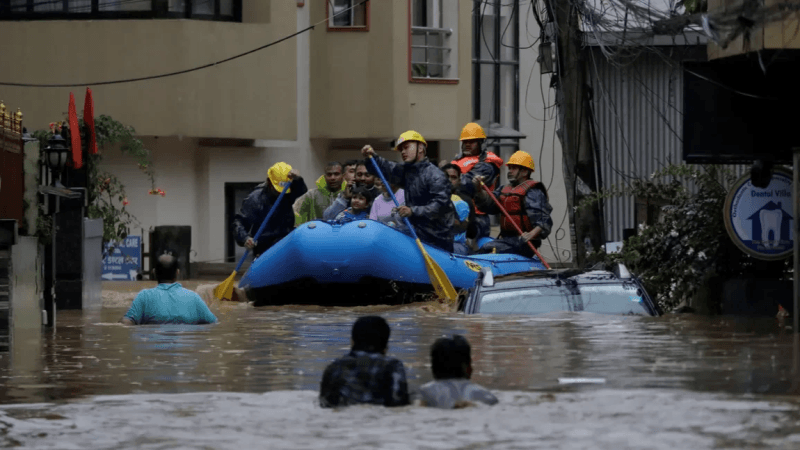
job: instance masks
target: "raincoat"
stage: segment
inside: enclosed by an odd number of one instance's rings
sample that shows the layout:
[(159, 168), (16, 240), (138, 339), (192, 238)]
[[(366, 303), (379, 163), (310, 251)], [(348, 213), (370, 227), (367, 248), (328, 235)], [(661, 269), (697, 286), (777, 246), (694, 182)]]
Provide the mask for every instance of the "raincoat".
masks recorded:
[(287, 235), (293, 230), (295, 222), (294, 212), (292, 208), (293, 203), (301, 196), (307, 192), (306, 184), (301, 177), (292, 181), (289, 192), (287, 192), (260, 236), (257, 239), (254, 235), (269, 212), (278, 196), (277, 192), (271, 195), (265, 183), (256, 187), (243, 202), (240, 211), (235, 215), (232, 226), (232, 232), (237, 245), (243, 246), (248, 237), (253, 237), (257, 244), (253, 251), (254, 256), (258, 256), (268, 249), (275, 243)]
[(295, 224), (298, 225), (309, 221), (323, 218), (323, 213), (333, 202), (339, 193), (345, 189), (346, 183), (344, 180), (339, 191), (332, 191), (328, 188), (324, 175), (318, 178), (316, 182), (316, 188), (310, 190), (295, 201), (293, 205), (293, 209), (295, 213)]
[[(390, 184), (394, 183), (402, 186), (405, 192), (405, 205), (411, 208), (412, 214), (408, 219), (421, 241), (450, 252), (453, 250), (454, 207), (450, 199), (451, 186), (446, 174), (433, 164), (426, 158), (421, 161), (410, 163), (400, 163), (389, 161), (379, 156), (375, 156), (374, 160)], [(369, 172), (377, 175), (374, 167), (371, 163), (367, 168)]]

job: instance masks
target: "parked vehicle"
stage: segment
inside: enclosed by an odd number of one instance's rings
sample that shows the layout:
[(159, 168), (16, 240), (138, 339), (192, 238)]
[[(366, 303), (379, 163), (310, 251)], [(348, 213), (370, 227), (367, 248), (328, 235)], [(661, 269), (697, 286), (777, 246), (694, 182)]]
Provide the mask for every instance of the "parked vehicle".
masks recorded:
[(604, 314), (659, 316), (660, 312), (639, 280), (630, 273), (624, 265), (620, 264), (613, 271), (597, 270), (560, 269), (545, 271), (531, 271), (502, 275), (495, 275), (490, 267), (483, 268), (474, 286), (458, 309), (468, 314), (538, 314), (556, 311), (583, 311)]

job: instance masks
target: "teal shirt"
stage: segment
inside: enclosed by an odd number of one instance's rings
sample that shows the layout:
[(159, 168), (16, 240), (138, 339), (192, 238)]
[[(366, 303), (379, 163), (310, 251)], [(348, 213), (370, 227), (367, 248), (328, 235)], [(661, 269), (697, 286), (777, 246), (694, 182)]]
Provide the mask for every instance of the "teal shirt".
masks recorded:
[(217, 319), (197, 293), (184, 288), (178, 283), (163, 283), (154, 288), (142, 290), (136, 297), (125, 316), (138, 325), (147, 324), (201, 324), (216, 323)]

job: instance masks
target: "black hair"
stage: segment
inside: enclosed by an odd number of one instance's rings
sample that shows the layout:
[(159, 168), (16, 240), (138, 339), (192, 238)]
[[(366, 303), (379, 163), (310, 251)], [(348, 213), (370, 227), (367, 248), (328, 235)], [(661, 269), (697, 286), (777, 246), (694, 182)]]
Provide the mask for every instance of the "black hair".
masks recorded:
[(177, 257), (170, 251), (166, 251), (157, 258), (154, 270), (156, 278), (159, 283), (175, 281), (177, 277), (177, 271), (179, 266)]
[(446, 173), (448, 171), (446, 170), (452, 169), (456, 171), (456, 172), (460, 174), (461, 172), (460, 168), (455, 164), (451, 163), (448, 163), (441, 167), (441, 170)]
[(379, 316), (365, 316), (357, 319), (353, 326), (351, 335), (353, 342), (352, 350), (357, 351), (364, 351), (372, 353), (376, 353), (383, 352), (387, 347), (390, 334), (390, 329), (386, 320)]
[(374, 199), (373, 194), (374, 190), (369, 188), (365, 185), (356, 185), (352, 188), (351, 193), (353, 196), (357, 195), (361, 195), (365, 197), (370, 204)]
[(337, 166), (342, 167), (340, 168), (344, 169), (344, 167), (340, 162), (336, 161), (331, 161), (327, 163), (325, 168), (326, 170), (329, 168)]
[(351, 160), (346, 160), (343, 164), (343, 168), (349, 166), (357, 166), (359, 162), (358, 160), (354, 159), (349, 159)]
[(469, 343), (463, 336), (456, 335), (451, 338), (440, 338), (435, 341), (431, 348), (431, 358), (433, 377), (437, 379), (468, 378), (467, 368), (471, 366), (471, 351)]

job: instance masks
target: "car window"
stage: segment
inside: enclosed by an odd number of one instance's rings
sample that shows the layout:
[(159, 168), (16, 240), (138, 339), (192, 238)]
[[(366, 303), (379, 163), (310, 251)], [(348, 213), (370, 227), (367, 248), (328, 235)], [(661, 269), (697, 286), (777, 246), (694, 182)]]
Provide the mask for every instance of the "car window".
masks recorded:
[(643, 305), (643, 299), (638, 294), (636, 289), (621, 285), (607, 284), (606, 285), (558, 286), (542, 286), (534, 288), (525, 288), (484, 292), (480, 299), (479, 312), (491, 314), (536, 314), (554, 311), (583, 311), (607, 314), (631, 314), (650, 315)]

